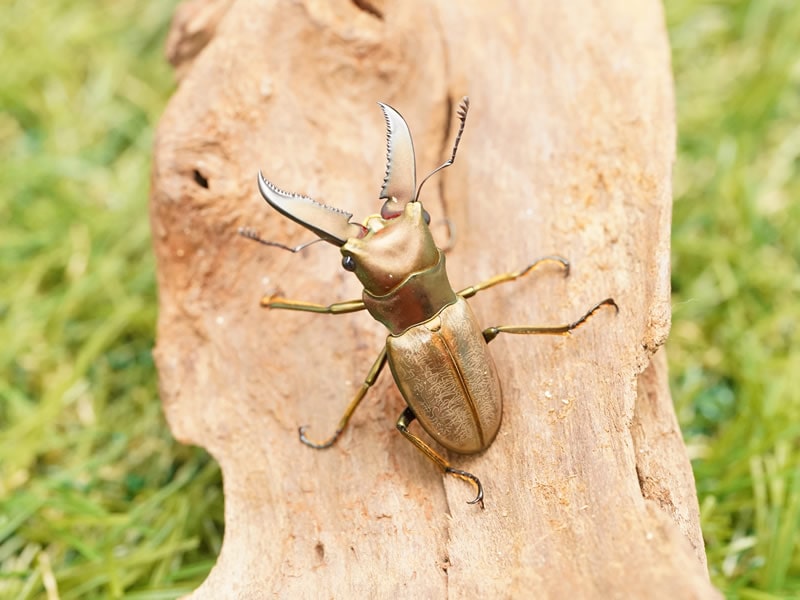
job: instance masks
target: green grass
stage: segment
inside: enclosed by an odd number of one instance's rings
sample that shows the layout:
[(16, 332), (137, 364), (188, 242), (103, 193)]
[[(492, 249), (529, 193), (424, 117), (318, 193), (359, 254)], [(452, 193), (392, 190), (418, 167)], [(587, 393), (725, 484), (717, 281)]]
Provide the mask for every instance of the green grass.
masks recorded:
[(218, 468), (203, 452), (174, 443), (161, 413), (151, 352), (156, 316), (156, 299), (147, 207), (153, 128), (173, 87), (173, 75), (161, 57), (172, 3), (149, 2), (85, 3), (50, 0), (42, 3), (20, 2), (5, 3), (0, 31), (0, 61), (4, 72), (0, 95), (0, 340), (0, 598), (35, 598), (56, 585), (61, 599), (118, 597), (167, 598), (192, 590), (210, 569), (222, 540), (222, 499)]
[[(172, 73), (162, 58), (164, 38), (175, 2), (49, 2), (5, 1), (0, 32), (0, 165), (0, 551), (0, 598), (39, 598), (57, 588), (58, 598), (172, 598), (196, 587), (213, 564), (222, 536), (221, 482), (217, 466), (202, 452), (173, 442), (160, 411), (152, 358), (156, 300), (146, 207), (153, 128), (174, 85)], [(800, 14), (793, 0), (719, 1), (714, 4), (669, 0), (667, 8), (677, 84), (680, 144), (675, 178), (674, 259), (674, 326), (669, 348), (674, 396), (695, 469), (712, 579), (731, 599), (800, 597), (800, 343), (800, 50)]]
[(793, 0), (725, 1), (705, 4), (674, 0), (667, 2), (678, 100), (679, 150), (675, 176), (673, 288), (674, 325), (668, 345), (674, 398), (693, 462), (699, 492), (703, 527), (713, 581), (732, 598), (769, 598), (800, 597), (800, 293), (800, 10)]

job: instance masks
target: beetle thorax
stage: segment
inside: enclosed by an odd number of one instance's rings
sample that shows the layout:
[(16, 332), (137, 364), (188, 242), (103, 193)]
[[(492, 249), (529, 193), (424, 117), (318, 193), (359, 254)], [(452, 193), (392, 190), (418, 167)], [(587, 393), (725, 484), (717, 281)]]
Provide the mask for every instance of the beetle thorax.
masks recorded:
[(439, 253), (423, 215), (423, 208), (420, 202), (408, 202), (402, 214), (390, 219), (384, 219), (379, 216), (370, 217), (365, 224), (368, 230), (367, 234), (361, 238), (350, 238), (342, 248), (342, 255), (352, 256), (355, 262), (355, 273), (367, 292), (375, 296), (381, 296), (387, 294), (412, 275), (430, 268), (439, 261)]

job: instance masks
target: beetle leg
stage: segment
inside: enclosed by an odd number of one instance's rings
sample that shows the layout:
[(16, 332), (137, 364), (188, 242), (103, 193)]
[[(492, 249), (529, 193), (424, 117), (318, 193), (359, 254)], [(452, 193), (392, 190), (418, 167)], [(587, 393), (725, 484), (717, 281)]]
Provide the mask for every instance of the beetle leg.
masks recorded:
[(554, 255), (542, 257), (538, 259), (521, 270), (497, 275), (478, 284), (460, 290), (457, 294), (465, 299), (474, 296), (479, 292), (495, 286), (502, 283), (513, 281), (526, 275), (534, 270), (544, 263), (549, 262), (558, 262), (564, 267), (565, 273), (565, 277), (569, 275), (570, 269), (570, 264), (567, 259)]
[(240, 227), (238, 230), (239, 235), (246, 238), (267, 246), (283, 249), (293, 253), (296, 253), (318, 242), (324, 241), (322, 238), (317, 238), (313, 240), (293, 247), (289, 246), (262, 238), (258, 232), (250, 228)]
[(264, 296), (260, 303), (262, 307), (267, 308), (292, 310), (310, 312), (328, 314), (342, 314), (356, 312), (366, 309), (363, 300), (352, 300), (326, 305), (288, 299), (276, 296)]
[(611, 298), (607, 298), (596, 305), (580, 318), (574, 322), (566, 325), (547, 327), (515, 326), (501, 326), (489, 327), (483, 331), (483, 336), (487, 343), (492, 341), (499, 333), (520, 334), (542, 334), (567, 335), (572, 331), (584, 323), (597, 311), (602, 307), (606, 305), (614, 307), (617, 313), (619, 313), (619, 308), (615, 301)]
[(387, 352), (385, 346), (372, 366), (361, 387), (349, 404), (344, 414), (341, 418), (334, 434), (327, 440), (321, 443), (317, 443), (310, 440), (304, 435), (309, 426), (303, 426), (299, 427), (299, 436), (301, 442), (310, 447), (317, 449), (323, 449), (328, 448), (334, 444), (347, 425), (352, 415), (369, 389), (375, 382), (378, 376), (386, 363), (387, 357)]
[(413, 434), (408, 429), (409, 424), (417, 418), (409, 406), (407, 407), (398, 419), (396, 425), (401, 434), (426, 456), (437, 465), (446, 473), (455, 476), (471, 483), (477, 487), (477, 494), (475, 498), (467, 503), (472, 504), (479, 503), (482, 509), (484, 508), (483, 491), (482, 485), (479, 479), (471, 473), (458, 469), (452, 467), (449, 462), (440, 455), (432, 448), (421, 439)]

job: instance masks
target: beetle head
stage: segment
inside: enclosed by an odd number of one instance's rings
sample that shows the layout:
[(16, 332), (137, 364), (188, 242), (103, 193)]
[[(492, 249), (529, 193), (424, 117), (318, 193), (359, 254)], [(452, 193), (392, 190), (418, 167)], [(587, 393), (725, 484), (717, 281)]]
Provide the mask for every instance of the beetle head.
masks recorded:
[(416, 201), (407, 203), (399, 216), (388, 219), (378, 216), (371, 217), (366, 221), (367, 234), (360, 238), (351, 238), (341, 248), (344, 268), (354, 272), (368, 292), (375, 296), (381, 296), (386, 294), (414, 273), (422, 271), (435, 265), (439, 259), (439, 251), (433, 239), (427, 222), (428, 218), (421, 203)]
[(410, 131), (403, 117), (392, 107), (379, 102), (385, 118), (387, 129), (387, 165), (380, 197), (385, 200), (380, 215), (371, 216), (362, 224), (351, 221), (352, 214), (334, 207), (327, 206), (305, 196), (282, 191), (259, 174), (259, 188), (266, 201), (279, 212), (310, 230), (324, 240), (341, 248), (344, 268), (355, 273), (368, 292), (375, 296), (385, 295), (411, 275), (436, 265), (439, 259), (439, 252), (433, 240), (428, 226), (430, 218), (418, 200), (421, 187), (430, 176), (453, 163), (463, 130), (469, 104), (468, 98), (463, 97), (457, 113), (460, 123), (450, 159), (429, 174), (417, 188), (414, 149)]

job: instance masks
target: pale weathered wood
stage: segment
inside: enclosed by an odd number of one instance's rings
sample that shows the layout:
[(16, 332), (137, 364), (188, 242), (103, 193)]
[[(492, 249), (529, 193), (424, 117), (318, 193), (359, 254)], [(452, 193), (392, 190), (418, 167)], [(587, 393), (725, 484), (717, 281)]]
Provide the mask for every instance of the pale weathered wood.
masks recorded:
[[(332, 597), (536, 597), (715, 598), (707, 577), (693, 479), (669, 398), (662, 346), (669, 328), (669, 230), (675, 126), (669, 51), (661, 7), (656, 1), (475, 2), (300, 0), (196, 1), (182, 11), (169, 45), (184, 77), (160, 124), (154, 159), (152, 214), (161, 304), (156, 354), (166, 415), (178, 439), (207, 447), (224, 470), (226, 535), (218, 565), (193, 598)], [(470, 302), (484, 324), (554, 324), (573, 319), (602, 297), (615, 296), (622, 312), (603, 311), (570, 338), (503, 336), (491, 344), (505, 391), (504, 423), (494, 445), (480, 457), (451, 457), (455, 464), (483, 478), (487, 510), (465, 504), (473, 491), (461, 481), (443, 476), (393, 429), (403, 403), (386, 371), (335, 448), (319, 453), (298, 444), (296, 426), (307, 423), (318, 437), (329, 434), (380, 348), (386, 333), (364, 313), (334, 317), (260, 310), (259, 297), (270, 292), (322, 303), (353, 298), (360, 293), (355, 277), (341, 269), (337, 249), (318, 244), (295, 256), (236, 237), (237, 226), (252, 225), (269, 238), (294, 245), (310, 235), (269, 209), (258, 196), (254, 174), (262, 168), (275, 183), (365, 216), (376, 211), (384, 163), (384, 124), (374, 101), (387, 101), (403, 113), (413, 130), (420, 172), (436, 166), (450, 150), (454, 102), (467, 93), (473, 103), (458, 160), (422, 197), (434, 220), (447, 215), (457, 226), (458, 242), (447, 261), (454, 286), (467, 285), (553, 252), (569, 256), (574, 270), (567, 280), (554, 269), (480, 294)]]

